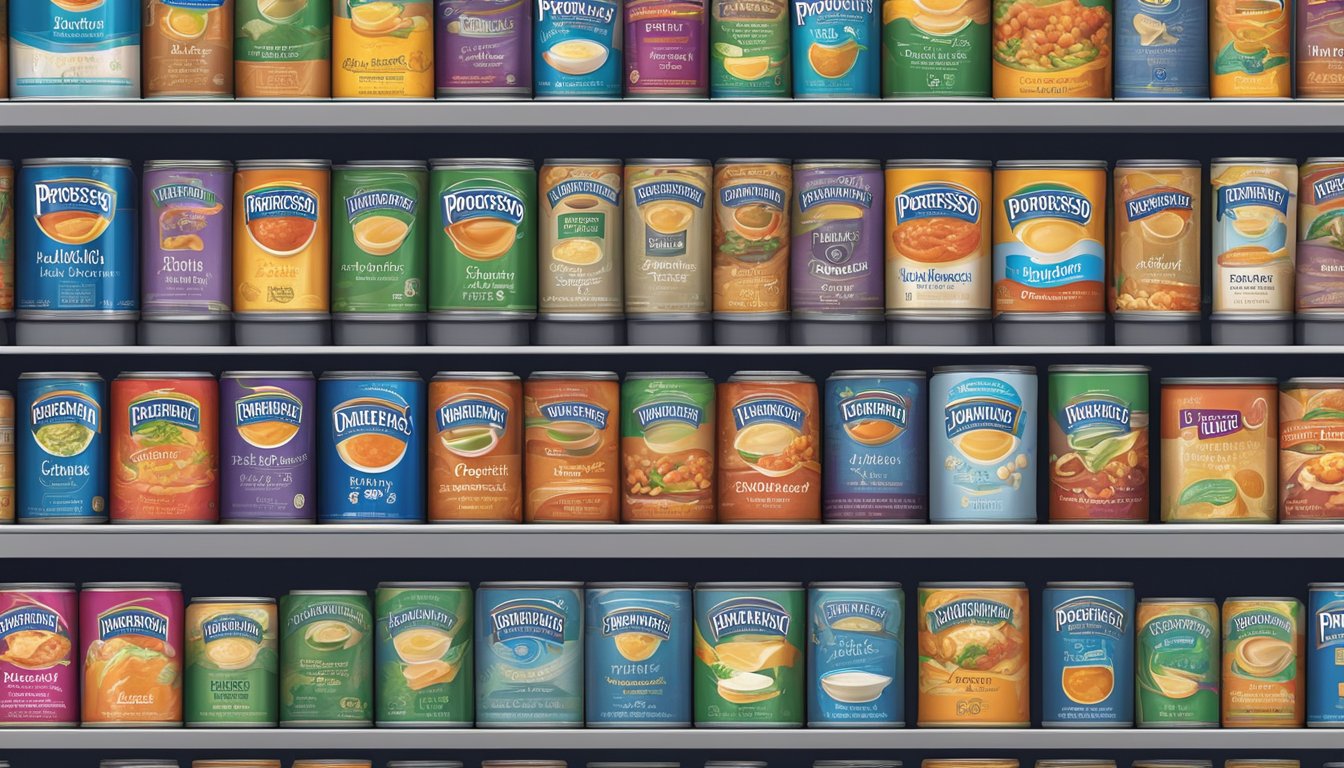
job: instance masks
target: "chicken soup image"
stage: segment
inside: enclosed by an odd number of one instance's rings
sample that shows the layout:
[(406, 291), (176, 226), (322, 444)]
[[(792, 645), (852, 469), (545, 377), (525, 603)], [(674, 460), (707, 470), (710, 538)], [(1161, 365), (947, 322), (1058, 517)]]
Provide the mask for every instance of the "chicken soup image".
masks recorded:
[(976, 583), (924, 583), (919, 586), (917, 607), (919, 660), (918, 669), (919, 725), (937, 727), (1026, 727), (1030, 725), (1029, 632), (1029, 595), (1022, 582), (980, 582)]

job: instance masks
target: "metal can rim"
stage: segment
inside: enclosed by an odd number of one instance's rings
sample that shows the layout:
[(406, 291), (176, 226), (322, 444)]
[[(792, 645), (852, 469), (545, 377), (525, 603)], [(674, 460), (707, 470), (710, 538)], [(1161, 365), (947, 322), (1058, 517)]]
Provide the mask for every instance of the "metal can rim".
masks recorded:
[(745, 164), (790, 165), (792, 161), (786, 158), (772, 157), (726, 157), (715, 160), (715, 168), (726, 165)]
[(1108, 163), (1104, 160), (1000, 160), (995, 163), (995, 168), (1025, 170), (1057, 170), (1080, 169), (1089, 170), (1093, 169), (1104, 170), (1108, 168)]
[(383, 169), (398, 170), (427, 171), (428, 167), (424, 161), (402, 160), (352, 160), (342, 163), (333, 165), (333, 170)]
[(1298, 163), (1295, 159), (1283, 157), (1216, 157), (1210, 159), (1210, 165), (1219, 164), (1249, 164), (1272, 165), (1289, 165), (1297, 168)]
[(1208, 386), (1264, 385), (1277, 385), (1277, 379), (1273, 377), (1164, 377), (1159, 380), (1161, 385), (1165, 386), (1169, 384), (1180, 385), (1187, 385), (1196, 384)]
[(76, 584), (72, 582), (7, 582), (5, 583), (0, 583), (0, 592), (6, 592), (24, 590), (59, 591), (67, 591), (74, 592), (76, 588)]
[(946, 373), (990, 373), (997, 372), (1036, 375), (1037, 371), (1035, 366), (1019, 365), (951, 365), (949, 366), (936, 366), (933, 370), (933, 374)]
[(726, 380), (731, 383), (745, 382), (747, 383), (758, 382), (762, 383), (775, 382), (815, 383), (815, 379), (810, 376), (797, 371), (740, 370), (734, 373)]
[(165, 379), (214, 379), (214, 374), (203, 371), (121, 371), (114, 380), (142, 380)]
[(1194, 168), (1202, 168), (1202, 164), (1199, 160), (1176, 159), (1143, 159), (1130, 159), (1116, 160), (1115, 169), (1126, 168), (1144, 168), (1167, 167)]
[(93, 372), (24, 372), (19, 375), (19, 380), (49, 380), (70, 379), (82, 381), (105, 381), (100, 374)]
[(1140, 603), (1158, 604), (1177, 604), (1210, 605), (1217, 606), (1216, 598), (1206, 597), (1144, 597), (1139, 600)]
[(923, 380), (927, 378), (927, 372), (907, 369), (841, 369), (833, 372), (826, 380), (858, 378), (889, 378), (907, 380)]
[(1054, 588), (1063, 589), (1092, 588), (1121, 588), (1134, 589), (1134, 582), (1130, 581), (1085, 581), (1051, 581), (1046, 583), (1045, 588), (1050, 589)]
[(237, 163), (236, 170), (240, 171), (253, 170), (276, 170), (297, 169), (330, 170), (332, 165), (330, 160), (308, 159), (283, 159), (265, 160), (256, 159), (252, 160), (242, 160)]
[(531, 588), (544, 589), (567, 588), (582, 588), (583, 581), (537, 581), (515, 580), (506, 580), (502, 581), (486, 581), (479, 584), (477, 589), (500, 588)]
[(348, 370), (335, 370), (333, 371), (324, 371), (321, 376), (321, 380), (364, 380), (423, 381), (417, 371), (370, 371)]
[(1151, 367), (1146, 365), (1102, 364), (1051, 364), (1047, 369), (1049, 373), (1127, 373), (1134, 374), (1141, 373), (1146, 374), (1151, 372)]
[(936, 581), (932, 582), (919, 582), (918, 589), (949, 589), (953, 588), (962, 589), (982, 589), (986, 588), (995, 589), (1026, 589), (1026, 584), (1022, 581), (969, 581), (965, 582), (945, 581)]
[(361, 590), (318, 589), (317, 589), (297, 589), (288, 591), (287, 596), (357, 596), (368, 597), (367, 591)]
[(688, 379), (701, 380), (710, 378), (706, 373), (694, 371), (641, 371), (627, 373), (625, 379), (627, 381), (669, 378), (674, 379)]
[(113, 167), (132, 167), (129, 159), (106, 157), (46, 157), (44, 158), (26, 158), (21, 160), (22, 167), (45, 167), (65, 165), (87, 165)]
[(667, 591), (680, 590), (685, 590), (689, 588), (689, 582), (659, 581), (637, 581), (619, 582), (605, 581), (603, 582), (587, 582), (584, 588), (591, 589), (642, 589)]
[(805, 588), (802, 582), (778, 581), (758, 581), (736, 582), (713, 581), (711, 582), (697, 582), (694, 586), (694, 590), (719, 590), (724, 589), (747, 590), (770, 589), (792, 591), (801, 591)]
[(311, 371), (294, 370), (290, 371), (233, 370), (235, 371), (225, 371), (220, 374), (220, 379), (253, 378), (261, 378), (306, 379), (311, 380), (315, 378)]
[(542, 161), (542, 166), (558, 165), (593, 166), (599, 166), (614, 165), (620, 168), (623, 164), (623, 160), (616, 158), (563, 158), (547, 158)]
[(464, 587), (470, 587), (470, 583), (466, 581), (384, 581), (377, 584), (377, 589), (393, 588), (406, 589), (460, 589)]
[(145, 161), (143, 167), (144, 172), (171, 170), (203, 170), (232, 171), (234, 167), (234, 162), (226, 160), (207, 160), (203, 159), (185, 160), (165, 160), (157, 159)]
[(549, 371), (535, 371), (528, 376), (528, 381), (538, 380), (549, 381), (579, 380), (586, 381), (619, 381), (619, 375), (613, 371)]
[(946, 168), (963, 169), (967, 168), (980, 169), (990, 169), (993, 164), (991, 160), (969, 159), (887, 159), (884, 164), (885, 169), (897, 169)]
[(174, 582), (140, 581), (108, 581), (104, 582), (87, 582), (82, 585), (81, 591), (108, 591), (131, 590), (181, 591), (181, 584)]
[(880, 161), (874, 159), (858, 158), (853, 159), (833, 158), (807, 158), (794, 160), (793, 165), (796, 170), (842, 168), (880, 169), (882, 165)]
[(898, 581), (820, 581), (808, 583), (809, 588), (861, 590), (878, 590), (903, 589), (902, 583)]
[(521, 380), (519, 376), (511, 372), (501, 371), (439, 371), (434, 374), (430, 381), (517, 381)]
[(680, 167), (691, 167), (712, 166), (713, 164), (709, 159), (701, 158), (668, 158), (645, 157), (627, 159), (625, 163), (626, 167), (637, 165), (665, 166)]
[(252, 605), (271, 605), (277, 602), (274, 597), (241, 597), (221, 596), (219, 597), (194, 597), (190, 599), (189, 605), (200, 604), (229, 604)]

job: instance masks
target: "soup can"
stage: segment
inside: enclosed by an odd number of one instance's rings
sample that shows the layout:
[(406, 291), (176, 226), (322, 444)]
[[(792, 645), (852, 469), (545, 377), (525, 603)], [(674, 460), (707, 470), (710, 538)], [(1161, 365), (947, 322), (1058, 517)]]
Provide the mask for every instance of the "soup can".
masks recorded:
[(1337, 55), (1344, 46), (1344, 30), (1338, 22), (1344, 17), (1344, 4), (1336, 0), (1318, 0), (1318, 2), (1300, 4), (1296, 10), (1296, 28), (1294, 61), (1296, 66), (1296, 99), (1335, 99), (1344, 96), (1344, 60)]
[(702, 99), (709, 97), (707, 23), (707, 0), (625, 0), (625, 98)]
[(529, 326), (537, 311), (536, 207), (537, 177), (531, 160), (511, 159), (431, 160), (430, 190), (437, 212), (430, 246), (429, 335), (430, 344), (514, 345), (527, 343)]
[(879, 97), (880, 87), (879, 51), (880, 47), (879, 14), (883, 7), (877, 2), (828, 2), (824, 0), (800, 0), (792, 3), (792, 50), (794, 99), (872, 99)]
[(1019, 761), (1015, 759), (987, 758), (952, 758), (948, 759), (926, 759), (921, 762), (921, 768), (1019, 768)]
[(0, 525), (16, 523), (15, 487), (16, 483), (16, 437), (15, 433), (16, 423), (16, 402), (12, 393), (6, 390), (0, 390)]
[(1220, 622), (1218, 605), (1212, 599), (1168, 598), (1143, 598), (1139, 603), (1137, 611), (1136, 692), (1136, 724), (1140, 727), (1201, 728), (1219, 726)]
[(705, 160), (673, 159), (630, 159), (625, 166), (625, 302), (628, 344), (709, 344), (713, 302), (711, 217), (712, 166)]
[(1268, 405), (1278, 396), (1275, 378), (1242, 377), (1238, 378), (1163, 378), (1161, 397), (1161, 522), (1237, 523), (1276, 522), (1278, 475), (1278, 439), (1277, 410)]
[(10, 44), (7, 0), (0, 0), (0, 46), (7, 52), (0, 56), (0, 98), (10, 98), (9, 86), (10, 82), (8, 55)]
[(904, 591), (898, 582), (813, 582), (809, 587), (808, 667), (810, 671), (807, 727), (874, 728), (900, 727), (904, 725)]
[(917, 612), (919, 656), (918, 707), (920, 727), (1026, 727), (1030, 724), (1029, 623), (1029, 592), (1022, 582), (935, 582), (919, 584)]
[(141, 94), (141, 0), (64, 1), (16, 0), (9, 9), (10, 97), (16, 99), (138, 99)]
[(337, 344), (377, 345), (390, 344), (414, 345), (423, 344), (428, 282), (427, 171), (423, 162), (399, 161), (361, 161), (336, 166), (333, 170), (332, 191), (335, 208), (333, 236), (331, 305), (334, 316), (333, 337)]
[[(201, 161), (151, 160), (145, 164), (143, 178), (141, 233), (142, 315), (139, 337), (140, 344), (227, 345), (232, 341), (231, 320), (233, 165), (230, 161)], [(211, 18), (223, 11), (218, 8), (207, 13)]]
[[(1301, 166), (1295, 268), (1295, 307), (1297, 315), (1298, 344), (1333, 344), (1340, 321), (1344, 319), (1344, 281), (1336, 272), (1336, 266), (1344, 257), (1344, 240), (1334, 232), (1341, 227), (1344, 205), (1344, 157), (1311, 157)], [(1344, 19), (1344, 5), (1341, 5), (1341, 18)]]
[(236, 45), (234, 50), (236, 93), (238, 99), (321, 99), (330, 97), (332, 78), (331, 55), (333, 3), (310, 0), (235, 0)]
[(796, 371), (739, 371), (718, 387), (718, 495), (719, 521), (725, 523), (815, 523), (821, 520), (821, 411), (818, 389), (813, 379)]
[(928, 515), (927, 417), (928, 413), (926, 376), (923, 371), (895, 370), (839, 370), (826, 380), (825, 397), (823, 480), (823, 517), (826, 522), (854, 523), (871, 522), (924, 522)]
[(428, 461), (429, 483), (428, 520), (433, 523), (460, 522), (522, 522), (523, 461), (522, 442), (524, 414), (522, 385), (518, 376), (507, 372), (438, 372), (429, 385), (429, 406), (433, 419), (434, 436), (429, 441)]
[(338, 99), (429, 99), (435, 96), (433, 0), (400, 0), (396, 3), (380, 2), (337, 2), (333, 4), (332, 57), (340, 65), (333, 67), (332, 96)]
[(280, 674), (280, 724), (285, 727), (367, 727), (372, 725), (374, 663), (373, 640), (374, 624), (368, 593), (354, 590), (293, 590), (280, 598), (280, 614), (283, 624), (280, 640), (282, 666)]
[(582, 3), (567, 3), (554, 0), (534, 0), (533, 78), (535, 99), (619, 99), (622, 95), (622, 45), (625, 32), (622, 0), (588, 0)]
[(435, 41), (436, 94), (441, 98), (530, 98), (532, 93), (532, 21), (530, 0), (437, 0), (433, 32)]
[(234, 0), (144, 0), (143, 71), (145, 98), (230, 99), (234, 97)]
[(276, 601), (272, 598), (213, 597), (193, 599), (186, 609), (185, 723), (189, 726), (220, 727), (274, 727), (278, 720), (278, 682), (279, 652), (277, 640), (278, 622)]
[(19, 344), (133, 344), (135, 323), (140, 306), (135, 180), (128, 160), (93, 158), (46, 158), (25, 160), (19, 174), (17, 192), (17, 340)]
[(694, 726), (716, 728), (782, 728), (803, 727), (805, 714), (805, 656), (803, 647), (807, 633), (807, 594), (801, 584), (788, 582), (763, 582), (755, 583), (700, 583), (695, 585), (694, 677)]
[(1209, 53), (1212, 63), (1211, 96), (1215, 99), (1277, 99), (1292, 97), (1293, 12), (1291, 3), (1284, 0), (1256, 0), (1252, 2), (1233, 0), (1212, 0), (1209, 41)]
[(80, 688), (78, 666), (78, 600), (74, 583), (0, 583), (0, 727), (30, 727), (73, 726), (78, 725)]
[(411, 371), (330, 371), (323, 374), (318, 382), (319, 424), (319, 475), (322, 479), (318, 520), (323, 523), (404, 523), (424, 521), (425, 459), (420, 423), (425, 401), (425, 386), (418, 373)]
[(235, 178), (234, 255), (234, 301), (236, 341), (239, 345), (325, 344), (329, 337), (331, 244), (330, 239), (330, 163), (318, 160), (266, 161), (239, 161)]
[(1245, 728), (1303, 728), (1307, 694), (1305, 647), (1303, 627), (1304, 604), (1294, 597), (1228, 597), (1222, 606), (1222, 726)]
[(1044, 693), (1042, 723), (1046, 727), (1126, 728), (1133, 726), (1134, 706), (1133, 696), (1135, 632), (1134, 623), (1135, 597), (1132, 582), (1049, 582), (1042, 594), (1042, 676)]
[(1211, 168), (1211, 187), (1214, 203), (1212, 224), (1213, 282), (1213, 340), (1215, 344), (1291, 343), (1295, 291), (1294, 286), (1298, 176), (1295, 161), (1287, 158), (1213, 158)]
[(624, 339), (623, 298), (622, 162), (614, 159), (547, 159), (540, 171), (539, 311), (536, 337), (540, 344), (618, 344)]
[(474, 720), (474, 650), (472, 645), (474, 608), (473, 592), (467, 582), (383, 582), (378, 585), (375, 595), (377, 703), (376, 722), (379, 727), (471, 727)]
[[(786, 344), (788, 340), (790, 227), (789, 222), (793, 172), (788, 160), (774, 158), (730, 158), (717, 161), (714, 171), (713, 263), (713, 301), (715, 344)], [(720, 0), (720, 8), (732, 4), (747, 5), (736, 0)]]
[(623, 477), (622, 522), (712, 523), (716, 521), (714, 477), (715, 441), (715, 383), (702, 372), (641, 372), (628, 374), (621, 388), (621, 444)]
[(1207, 99), (1209, 95), (1209, 57), (1207, 52), (1209, 3), (1187, 0), (1115, 0), (1116, 26), (1114, 91), (1116, 99)]
[(1344, 727), (1344, 653), (1339, 649), (1344, 648), (1344, 582), (1318, 582), (1309, 585), (1308, 618), (1310, 622), (1310, 634), (1306, 644), (1307, 662), (1307, 701), (1306, 724), (1311, 727)]
[(1049, 367), (1048, 397), (1050, 477), (1049, 517), (1051, 522), (1147, 522), (1149, 506), (1149, 434), (1148, 367), (1127, 365), (1053, 365)]
[[(14, 314), (15, 292), (15, 179), (15, 174), (12, 161), (0, 159), (0, 319), (12, 318)], [(0, 76), (0, 84), (7, 82)], [(6, 56), (0, 55), (0, 61), (5, 60)]]
[(622, 583), (589, 583), (586, 590), (586, 631), (585, 650), (587, 727), (635, 727), (688, 728), (691, 720), (692, 597), (685, 582), (626, 582)]
[(477, 591), (475, 628), (477, 661), (476, 722), (478, 727), (582, 728), (584, 723), (583, 595), (581, 582), (482, 582)]
[(944, 366), (935, 368), (930, 383), (929, 406), (930, 440), (930, 520), (935, 523), (1030, 523), (1036, 520), (1037, 428), (1037, 384), (1034, 366)]
[(1331, 522), (1344, 520), (1344, 433), (1344, 380), (1325, 378), (1292, 378), (1281, 384), (1278, 398), (1279, 420), (1278, 454), (1279, 458), (1279, 508), (1281, 522)]
[(100, 523), (106, 521), (108, 451), (103, 406), (106, 388), (103, 379), (97, 373), (68, 373), (24, 372), (18, 378), (16, 405), (24, 406), (25, 422), (17, 447), (17, 520), (21, 523)]
[[(992, 21), (992, 64), (993, 96), (997, 99), (1109, 99), (1112, 95), (1112, 0), (1065, 0), (1056, 3), (1040, 4), (1026, 0), (995, 3)], [(1067, 28), (1064, 21), (1074, 22)]]
[(85, 582), (80, 595), (80, 627), (82, 686), (82, 723), (84, 727), (160, 727), (181, 725), (183, 720), (182, 682), (183, 636), (183, 605), (180, 584), (165, 582)]
[(524, 439), (525, 522), (618, 522), (620, 514), (619, 436), (620, 390), (616, 373), (599, 371), (535, 371), (523, 387), (525, 428)]
[(709, 76), (710, 96), (715, 99), (789, 99), (792, 93), (790, 51), (790, 4), (784, 0), (762, 0), (758, 2), (743, 2), (739, 0), (710, 0), (709, 21)]
[(123, 372), (112, 382), (109, 420), (111, 445), (110, 518), (113, 523), (215, 523), (219, 519), (219, 388), (213, 374), (202, 372)]
[(312, 373), (305, 371), (226, 371), (220, 376), (221, 428), (220, 448), (222, 471), (220, 487), (220, 521), (226, 523), (311, 523), (315, 519), (316, 442), (313, 407), (316, 402), (316, 385)]
[(986, 98), (991, 95), (990, 70), (990, 28), (991, 4), (989, 0), (962, 0), (924, 5), (906, 0), (883, 0), (881, 38), (882, 96), (889, 99)]

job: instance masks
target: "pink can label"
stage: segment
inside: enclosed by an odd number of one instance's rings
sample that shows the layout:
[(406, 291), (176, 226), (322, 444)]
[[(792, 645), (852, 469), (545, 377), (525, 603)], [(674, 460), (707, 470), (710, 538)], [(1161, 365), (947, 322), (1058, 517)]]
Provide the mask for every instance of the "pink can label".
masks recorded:
[(83, 650), (83, 723), (88, 724), (140, 723), (173, 724), (182, 721), (183, 600), (180, 591), (166, 588), (108, 589), (86, 587), (81, 596), (80, 611), (80, 632)]
[(74, 590), (6, 588), (0, 591), (0, 725), (78, 723), (78, 667), (73, 652), (78, 634), (72, 622), (78, 606)]

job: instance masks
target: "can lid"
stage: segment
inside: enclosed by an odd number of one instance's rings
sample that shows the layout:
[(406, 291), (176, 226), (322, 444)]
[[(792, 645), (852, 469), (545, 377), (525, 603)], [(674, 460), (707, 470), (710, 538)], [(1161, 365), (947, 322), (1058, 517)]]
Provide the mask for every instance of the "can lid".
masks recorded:
[(408, 589), (459, 589), (470, 586), (469, 582), (463, 581), (387, 581), (378, 583), (377, 589), (393, 588)]
[(557, 165), (600, 166), (614, 165), (618, 167), (622, 166), (623, 160), (616, 158), (547, 158), (542, 161), (543, 166)]
[(881, 163), (876, 159), (847, 159), (825, 158), (808, 158), (795, 160), (794, 165), (795, 169), (818, 168), (849, 168), (872, 169), (881, 168)]
[(1320, 377), (1295, 377), (1286, 380), (1280, 383), (1280, 387), (1284, 389), (1308, 386), (1322, 388), (1344, 388), (1344, 378)]
[(895, 760), (815, 760), (812, 768), (901, 768), (903, 761)]
[(1182, 767), (1195, 768), (1208, 768), (1212, 766), (1212, 760), (1194, 760), (1162, 759), (1164, 760), (1146, 760), (1134, 761), (1132, 764), (1133, 768), (1178, 768)]
[(459, 761), (413, 760), (405, 761), (390, 761), (385, 764), (387, 768), (463, 768), (463, 763)]
[(970, 581), (964, 582), (936, 581), (934, 582), (919, 582), (918, 589), (971, 589), (980, 588), (1003, 589), (1025, 589), (1025, 582), (1019, 581)]
[(276, 603), (275, 598), (271, 597), (195, 597), (190, 600), (191, 604), (246, 604), (267, 605)]
[(255, 378), (304, 379), (314, 379), (312, 371), (272, 371), (250, 370), (239, 370), (237, 371), (226, 371), (220, 374), (220, 379)]
[(176, 760), (164, 759), (135, 758), (137, 759), (103, 759), (99, 761), (100, 768), (178, 768), (179, 764)]
[(715, 163), (716, 166), (720, 166), (734, 164), (773, 164), (788, 165), (792, 162), (788, 158), (768, 157), (728, 157), (718, 159)]
[(1296, 167), (1297, 163), (1295, 159), (1283, 157), (1217, 157), (1211, 159), (1210, 164), (1257, 164), (1280, 165), (1290, 165)]
[(670, 166), (682, 167), (697, 166), (711, 166), (709, 159), (693, 158), (633, 158), (626, 160), (626, 166), (643, 165)]
[(180, 583), (147, 581), (140, 582), (132, 581), (111, 581), (107, 582), (88, 582), (82, 585), (82, 591), (123, 590), (147, 590), (180, 591), (181, 587)]
[(432, 381), (459, 380), (480, 380), (503, 381), (519, 381), (520, 377), (510, 372), (496, 371), (440, 371), (433, 375)]
[(425, 171), (428, 165), (423, 161), (407, 160), (352, 160), (332, 166), (334, 170), (344, 170), (368, 168), (381, 169), (414, 170)]
[(1036, 366), (1012, 365), (953, 365), (949, 366), (936, 366), (933, 370), (933, 374), (948, 373), (1012, 373), (1032, 375), (1036, 374)]
[(1100, 365), (1078, 364), (1055, 364), (1048, 366), (1049, 373), (1121, 373), (1132, 374), (1139, 373), (1146, 374), (1150, 372), (1151, 368), (1145, 365)]
[(569, 588), (582, 588), (584, 582), (578, 581), (529, 581), (514, 580), (510, 581), (488, 581), (479, 583), (479, 589), (496, 588), (534, 588), (538, 589)]
[(1113, 588), (1132, 589), (1134, 585), (1133, 582), (1127, 581), (1051, 581), (1046, 584), (1046, 589), (1056, 588), (1065, 589), (1088, 588)]
[(214, 379), (213, 373), (198, 371), (124, 371), (118, 374), (117, 379), (138, 380), (169, 379)]
[(924, 371), (894, 369), (845, 369), (834, 371), (827, 380), (857, 378), (874, 378), (916, 379), (923, 380), (928, 376)]
[(587, 589), (625, 589), (670, 590), (685, 590), (689, 586), (687, 582), (634, 581), (627, 582), (590, 582), (585, 585)]
[(439, 158), (429, 160), (433, 169), (448, 168), (505, 169), (534, 169), (534, 163), (531, 159), (515, 158)]
[(694, 585), (696, 590), (717, 589), (752, 590), (765, 589), (802, 590), (803, 586), (802, 582), (784, 582), (758, 581), (756, 582), (699, 582)]
[(885, 167), (889, 169), (904, 168), (982, 168), (987, 169), (992, 166), (992, 162), (988, 160), (968, 159), (890, 159), (885, 162)]
[(607, 371), (536, 371), (529, 376), (527, 380), (610, 380), (614, 381), (620, 379), (615, 372)]
[(1169, 384), (1182, 385), (1196, 384), (1207, 386), (1246, 385), (1274, 385), (1278, 381), (1272, 377), (1162, 377), (1159, 382), (1164, 386)]
[(1320, 590), (1340, 590), (1344, 589), (1344, 582), (1313, 582), (1308, 584), (1308, 588), (1313, 591)]
[(28, 158), (21, 161), (24, 167), (35, 167), (61, 165), (87, 165), (131, 167), (131, 161), (127, 159), (99, 157), (53, 157), (49, 158)]
[(314, 589), (296, 589), (289, 591), (288, 596), (350, 596), (367, 597), (367, 592), (363, 590)]
[(332, 163), (328, 160), (318, 159), (253, 159), (251, 160), (240, 160), (237, 164), (237, 170), (296, 169), (330, 169)]
[(1128, 167), (1147, 168), (1173, 167), (1190, 168), (1199, 168), (1203, 166), (1199, 160), (1169, 159), (1124, 159), (1116, 161), (1115, 165), (1116, 169)]
[(809, 583), (809, 588), (866, 590), (865, 589), (879, 590), (902, 589), (902, 582), (894, 581), (822, 581)]
[(202, 159), (184, 160), (168, 160), (158, 159), (145, 161), (143, 168), (145, 172), (160, 170), (199, 170), (232, 171), (234, 167), (233, 161), (223, 160), (206, 160)]
[(1250, 596), (1231, 596), (1224, 599), (1224, 603), (1247, 602), (1258, 602), (1265, 601), (1301, 603), (1298, 598), (1290, 596), (1262, 596), (1252, 595)]
[(1078, 768), (1082, 766), (1116, 766), (1116, 760), (1098, 759), (1041, 759), (1036, 761), (1035, 768)]
[(1184, 604), (1217, 605), (1216, 600), (1212, 598), (1190, 597), (1145, 597), (1140, 599), (1139, 603), (1158, 604)]
[(101, 375), (93, 372), (25, 372), (20, 374), (19, 380), (60, 380), (64, 379), (86, 381), (102, 381)]
[(704, 372), (688, 371), (642, 371), (640, 372), (631, 372), (626, 374), (626, 381), (658, 379), (708, 379), (709, 377)]
[(812, 383), (815, 379), (798, 371), (741, 370), (734, 373), (728, 378), (727, 382), (789, 382)]
[(680, 762), (588, 762), (586, 768), (680, 768)]
[(28, 590), (65, 591), (74, 591), (76, 584), (68, 582), (11, 582), (9, 583), (0, 583), (0, 592), (4, 592)]
[(321, 380), (362, 380), (366, 379), (379, 380), (412, 380), (417, 381), (421, 380), (419, 373), (414, 371), (368, 371), (348, 370), (324, 371), (321, 376)]
[(994, 166), (1003, 169), (1039, 169), (1043, 170), (1062, 169), (1106, 169), (1108, 165), (1105, 160), (998, 160)]

